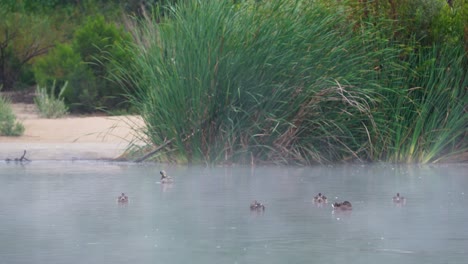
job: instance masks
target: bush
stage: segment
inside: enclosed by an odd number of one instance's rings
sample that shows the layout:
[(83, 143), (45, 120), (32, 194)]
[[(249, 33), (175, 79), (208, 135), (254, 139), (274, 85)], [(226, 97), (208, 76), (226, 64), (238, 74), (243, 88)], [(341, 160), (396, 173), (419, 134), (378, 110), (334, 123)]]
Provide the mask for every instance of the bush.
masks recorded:
[[(82, 60), (79, 54), (75, 52), (71, 45), (65, 44), (58, 44), (48, 55), (38, 59), (34, 66), (34, 72), (36, 80), (39, 86), (44, 87), (52, 87), (56, 84), (58, 86), (64, 86), (68, 81), (68, 88), (62, 94), (64, 101), (72, 112), (89, 112), (95, 110), (96, 100), (97, 96), (95, 78), (88, 66)], [(58, 96), (59, 91), (55, 91), (54, 96)]]
[(3, 136), (19, 136), (23, 134), (24, 132), (24, 126), (20, 123), (16, 121), (16, 117), (13, 112), (12, 110), (9, 102), (1, 96), (0, 97), (0, 135)]
[[(440, 43), (445, 43), (451, 45), (457, 45), (461, 43), (465, 42), (465, 47), (468, 47), (468, 5), (468, 1), (453, 1), (452, 6), (445, 4), (438, 14), (438, 15), (435, 19), (431, 29), (432, 38)], [(466, 34), (463, 30), (467, 30)], [(468, 52), (468, 49), (465, 50)]]
[[(99, 102), (97, 102), (96, 107), (104, 107), (108, 109), (116, 109), (125, 101), (121, 87), (110, 81), (108, 77), (113, 70), (113, 66), (109, 61), (109, 57), (124, 64), (128, 64), (129, 56), (121, 47), (130, 40), (130, 36), (120, 28), (113, 24), (106, 22), (103, 16), (90, 17), (85, 24), (75, 32), (73, 44), (73, 49), (78, 53), (89, 68), (94, 76), (97, 97), (99, 98)], [(88, 91), (91, 93), (94, 91)]]
[(48, 118), (58, 118), (62, 117), (67, 114), (68, 110), (64, 102), (63, 95), (69, 82), (65, 82), (65, 83), (60, 90), (58, 96), (55, 96), (55, 82), (54, 82), (49, 94), (46, 87), (41, 88), (38, 84), (36, 91), (36, 95), (35, 102), (39, 110), (41, 116)]
[(18, 11), (23, 12), (29, 12), (31, 13), (36, 12), (41, 12), (53, 10), (59, 6), (63, 6), (67, 5), (72, 1), (66, 0), (43, 0), (39, 1), (35, 0), (24, 0), (20, 1), (12, 0), (3, 0), (4, 7), (9, 11), (18, 12)]
[(60, 86), (64, 85), (65, 82), (70, 79), (72, 75), (84, 68), (80, 55), (74, 51), (70, 45), (66, 44), (57, 44), (55, 48), (50, 51), (47, 56), (39, 58), (34, 65), (34, 72), (36, 80), (39, 85), (48, 87), (55, 83)]
[(443, 43), (448, 40), (458, 39), (463, 38), (463, 21), (467, 21), (467, 15), (468, 2), (464, 0), (455, 0), (451, 1), (443, 0), (409, 0), (387, 1), (367, 1), (347, 0), (337, 5), (347, 5), (349, 13), (348, 17), (351, 23), (362, 24), (371, 23), (375, 25), (378, 24), (380, 32), (384, 32), (388, 38), (401, 43), (412, 44), (415, 40), (420, 44), (424, 46), (432, 46), (433, 43)]
[(125, 98), (123, 96), (123, 91), (121, 87), (110, 81), (108, 77), (113, 70), (112, 66), (109, 62), (110, 57), (125, 64), (129, 59), (128, 55), (120, 48), (128, 41), (129, 37), (123, 30), (112, 24), (106, 22), (102, 16), (89, 18), (82, 27), (76, 30), (72, 44), (59, 44), (46, 56), (37, 60), (34, 69), (36, 79), (39, 85), (49, 87), (56, 81), (57, 85), (61, 86), (68, 80), (69, 86), (63, 94), (64, 101), (72, 112), (91, 112), (97, 109), (116, 109), (124, 107)]

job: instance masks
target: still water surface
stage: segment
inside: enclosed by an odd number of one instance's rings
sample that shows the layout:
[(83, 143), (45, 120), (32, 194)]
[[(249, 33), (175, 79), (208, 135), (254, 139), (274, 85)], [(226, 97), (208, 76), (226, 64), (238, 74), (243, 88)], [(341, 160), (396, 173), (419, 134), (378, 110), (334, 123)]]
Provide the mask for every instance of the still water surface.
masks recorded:
[[(0, 163), (0, 263), (12, 264), (23, 263), (261, 263), (468, 263), (468, 165), (411, 166), (382, 165), (349, 165), (306, 167), (238, 167), (228, 168), (180, 167), (155, 164), (135, 164), (80, 162), (35, 162), (24, 165)], [(351, 213), (333, 212), (331, 202), (336, 201), (350, 200), (354, 206)], [(319, 191), (330, 197), (325, 207), (316, 207), (312, 201)], [(176, 180), (172, 185), (159, 183), (159, 172), (163, 168)], [(250, 212), (249, 205), (255, 198), (266, 205), (266, 212)], [(407, 198), (406, 206), (395, 206), (391, 200), (397, 191)], [(115, 201), (122, 191), (128, 195), (129, 203), (121, 206)]]

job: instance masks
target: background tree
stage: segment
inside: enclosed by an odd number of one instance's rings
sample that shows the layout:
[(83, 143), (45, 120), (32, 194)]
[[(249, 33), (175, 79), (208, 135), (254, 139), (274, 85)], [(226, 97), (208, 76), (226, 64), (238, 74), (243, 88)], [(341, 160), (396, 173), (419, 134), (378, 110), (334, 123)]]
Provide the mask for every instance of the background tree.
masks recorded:
[(5, 90), (11, 90), (19, 78), (23, 77), (26, 84), (32, 84), (33, 82), (31, 71), (23, 72), (24, 68), (29, 68), (31, 61), (36, 57), (45, 54), (53, 45), (50, 41), (57, 39), (57, 35), (55, 31), (51, 29), (49, 21), (46, 17), (17, 12), (10, 12), (7, 8), (0, 6), (0, 17), (3, 17), (0, 21), (0, 85), (3, 85)]

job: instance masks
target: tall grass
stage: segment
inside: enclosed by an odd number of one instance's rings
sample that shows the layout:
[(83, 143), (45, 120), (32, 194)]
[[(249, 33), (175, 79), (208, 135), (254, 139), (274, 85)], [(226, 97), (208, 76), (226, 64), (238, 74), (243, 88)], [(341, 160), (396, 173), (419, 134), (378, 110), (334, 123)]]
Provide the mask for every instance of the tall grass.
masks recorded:
[(394, 103), (387, 113), (389, 121), (390, 143), (383, 158), (388, 161), (399, 162), (409, 162), (428, 163), (453, 159), (460, 160), (468, 151), (467, 131), (468, 123), (467, 107), (468, 103), (468, 77), (466, 73), (468, 66), (467, 58), (462, 46), (444, 46), (440, 45), (421, 50), (410, 55), (408, 61), (410, 70), (402, 73), (404, 82), (401, 87), (394, 87), (395, 90), (400, 88), (400, 93), (392, 98)]
[(184, 1), (169, 8), (163, 17), (142, 21), (134, 25), (133, 32), (135, 43), (128, 51), (133, 59), (132, 65), (119, 65), (116, 77), (125, 83), (131, 83), (137, 91), (130, 96), (131, 102), (140, 112), (147, 126), (147, 135), (157, 147), (170, 141), (167, 154), (179, 160), (213, 163), (226, 162), (265, 162), (310, 164), (346, 160), (364, 160), (391, 159), (403, 150), (397, 144), (403, 144), (405, 126), (393, 126), (398, 111), (404, 111), (397, 104), (411, 104), (410, 108), (419, 107), (407, 96), (403, 96), (404, 87), (408, 66), (399, 62), (399, 47), (380, 37), (371, 25), (358, 29), (346, 20), (345, 9), (331, 8), (314, 1), (267, 1), (259, 3), (243, 2), (234, 6), (230, 1)]
[(212, 162), (231, 161), (257, 161), (300, 163), (305, 164), (366, 157), (371, 137), (369, 133), (372, 123), (371, 109), (376, 102), (375, 98), (377, 84), (372, 82), (377, 59), (388, 51), (375, 49), (376, 44), (353, 35), (351, 26), (332, 10), (318, 4), (310, 5), (303, 1), (232, 5), (227, 1), (187, 1), (171, 8), (167, 14), (171, 21), (146, 20), (135, 28), (136, 43), (130, 51), (134, 60), (134, 65), (121, 67), (121, 76), (134, 85), (138, 92), (131, 100), (140, 111), (148, 127), (148, 136), (156, 146), (173, 139), (173, 151), (189, 160)]
[(42, 117), (49, 118), (59, 118), (64, 116), (68, 114), (68, 108), (65, 104), (63, 94), (65, 92), (68, 82), (65, 83), (60, 90), (57, 97), (55, 94), (56, 84), (54, 80), (49, 94), (47, 87), (41, 87), (38, 85), (36, 89), (36, 94), (35, 103), (38, 108), (39, 112)]

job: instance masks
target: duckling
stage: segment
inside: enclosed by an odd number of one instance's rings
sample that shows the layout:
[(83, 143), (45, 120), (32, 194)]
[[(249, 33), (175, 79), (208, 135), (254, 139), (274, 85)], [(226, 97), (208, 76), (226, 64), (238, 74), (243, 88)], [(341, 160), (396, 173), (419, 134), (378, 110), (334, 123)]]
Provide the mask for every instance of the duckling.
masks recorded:
[(118, 200), (117, 198), (118, 203), (126, 203), (128, 202), (128, 198), (123, 192), (118, 198)]
[(168, 176), (164, 170), (162, 170), (160, 171), (161, 177), (161, 183), (172, 183), (173, 181), (172, 177)]
[(401, 197), (399, 193), (397, 193), (396, 196), (394, 196), (392, 200), (393, 200), (394, 203), (399, 204), (405, 204), (406, 200), (406, 198), (402, 196)]
[(256, 200), (254, 200), (252, 204), (250, 206), (250, 210), (264, 211), (265, 210), (265, 206), (261, 203), (260, 203)]
[(327, 198), (326, 196), (321, 194), (322, 193), (318, 193), (318, 195), (314, 197), (314, 202), (317, 203), (327, 203)]
[(332, 204), (332, 206), (334, 209), (338, 209), (343, 211), (352, 210), (352, 206), (350, 202), (349, 201), (345, 201), (341, 203), (336, 202)]

